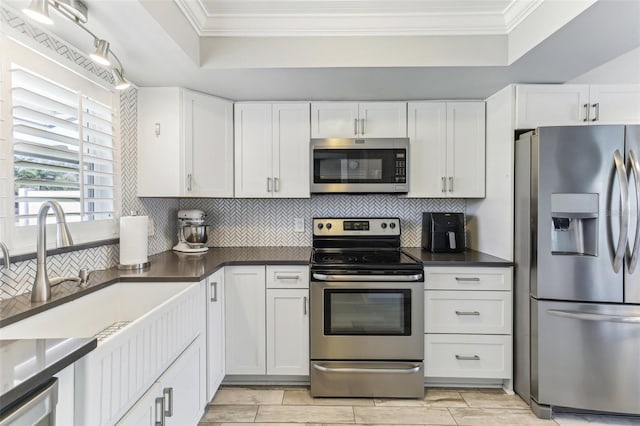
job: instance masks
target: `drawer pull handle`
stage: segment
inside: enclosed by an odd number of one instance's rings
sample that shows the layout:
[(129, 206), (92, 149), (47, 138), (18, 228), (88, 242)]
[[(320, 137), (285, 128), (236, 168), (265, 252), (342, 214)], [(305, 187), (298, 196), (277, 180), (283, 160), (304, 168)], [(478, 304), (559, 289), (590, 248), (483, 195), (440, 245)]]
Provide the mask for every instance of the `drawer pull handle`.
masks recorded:
[(479, 316), (480, 314), (480, 312), (476, 311), (457, 311), (456, 309), (455, 314), (461, 316)]
[(480, 280), (480, 278), (476, 277), (455, 277), (456, 282), (457, 281), (468, 282), (479, 282)]
[(298, 275), (292, 276), (280, 275), (276, 275), (276, 279), (279, 280), (296, 280), (300, 279), (300, 276)]
[(456, 353), (455, 358), (458, 360), (480, 360), (480, 357), (477, 355), (469, 356), (457, 355)]

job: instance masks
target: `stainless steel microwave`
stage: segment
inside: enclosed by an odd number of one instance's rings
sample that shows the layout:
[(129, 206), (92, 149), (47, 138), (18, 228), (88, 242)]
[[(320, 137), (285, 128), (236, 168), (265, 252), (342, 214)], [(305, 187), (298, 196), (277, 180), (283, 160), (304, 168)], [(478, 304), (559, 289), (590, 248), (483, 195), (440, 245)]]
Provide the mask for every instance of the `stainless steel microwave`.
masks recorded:
[(407, 193), (409, 188), (408, 176), (409, 160), (409, 138), (328, 138), (326, 139), (311, 139), (311, 193)]

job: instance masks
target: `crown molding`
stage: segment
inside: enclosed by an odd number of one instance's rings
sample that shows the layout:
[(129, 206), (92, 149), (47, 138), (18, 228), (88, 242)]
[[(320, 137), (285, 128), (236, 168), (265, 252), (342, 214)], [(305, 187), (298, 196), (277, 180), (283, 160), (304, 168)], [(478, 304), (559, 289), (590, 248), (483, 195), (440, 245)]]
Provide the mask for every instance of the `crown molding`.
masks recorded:
[(452, 0), (396, 0), (391, 2), (372, 0), (347, 1), (343, 0), (309, 0), (304, 2), (288, 0), (174, 0), (200, 37), (227, 37), (330, 36), (423, 36), (452, 35), (506, 35), (545, 0), (512, 0), (463, 2)]

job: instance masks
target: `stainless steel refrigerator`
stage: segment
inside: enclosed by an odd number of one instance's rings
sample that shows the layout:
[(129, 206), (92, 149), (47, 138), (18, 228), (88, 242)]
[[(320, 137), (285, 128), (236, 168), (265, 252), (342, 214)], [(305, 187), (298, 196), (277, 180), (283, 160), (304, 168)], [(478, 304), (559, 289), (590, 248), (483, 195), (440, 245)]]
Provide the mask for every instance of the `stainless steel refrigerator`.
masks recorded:
[(640, 214), (640, 126), (611, 126), (543, 127), (521, 135), (516, 142), (515, 173), (515, 249), (516, 275), (515, 290), (514, 383), (516, 392), (528, 402), (538, 417), (549, 418), (559, 407), (640, 415)]

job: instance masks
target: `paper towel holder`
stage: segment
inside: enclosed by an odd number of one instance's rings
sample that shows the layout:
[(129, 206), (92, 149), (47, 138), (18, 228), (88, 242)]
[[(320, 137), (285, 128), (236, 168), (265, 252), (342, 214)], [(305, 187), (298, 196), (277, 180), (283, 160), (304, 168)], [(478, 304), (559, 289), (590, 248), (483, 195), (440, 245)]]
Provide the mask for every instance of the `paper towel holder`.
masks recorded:
[(128, 265), (118, 264), (117, 267), (118, 270), (142, 270), (150, 266), (151, 262), (147, 260), (147, 262), (135, 264)]

